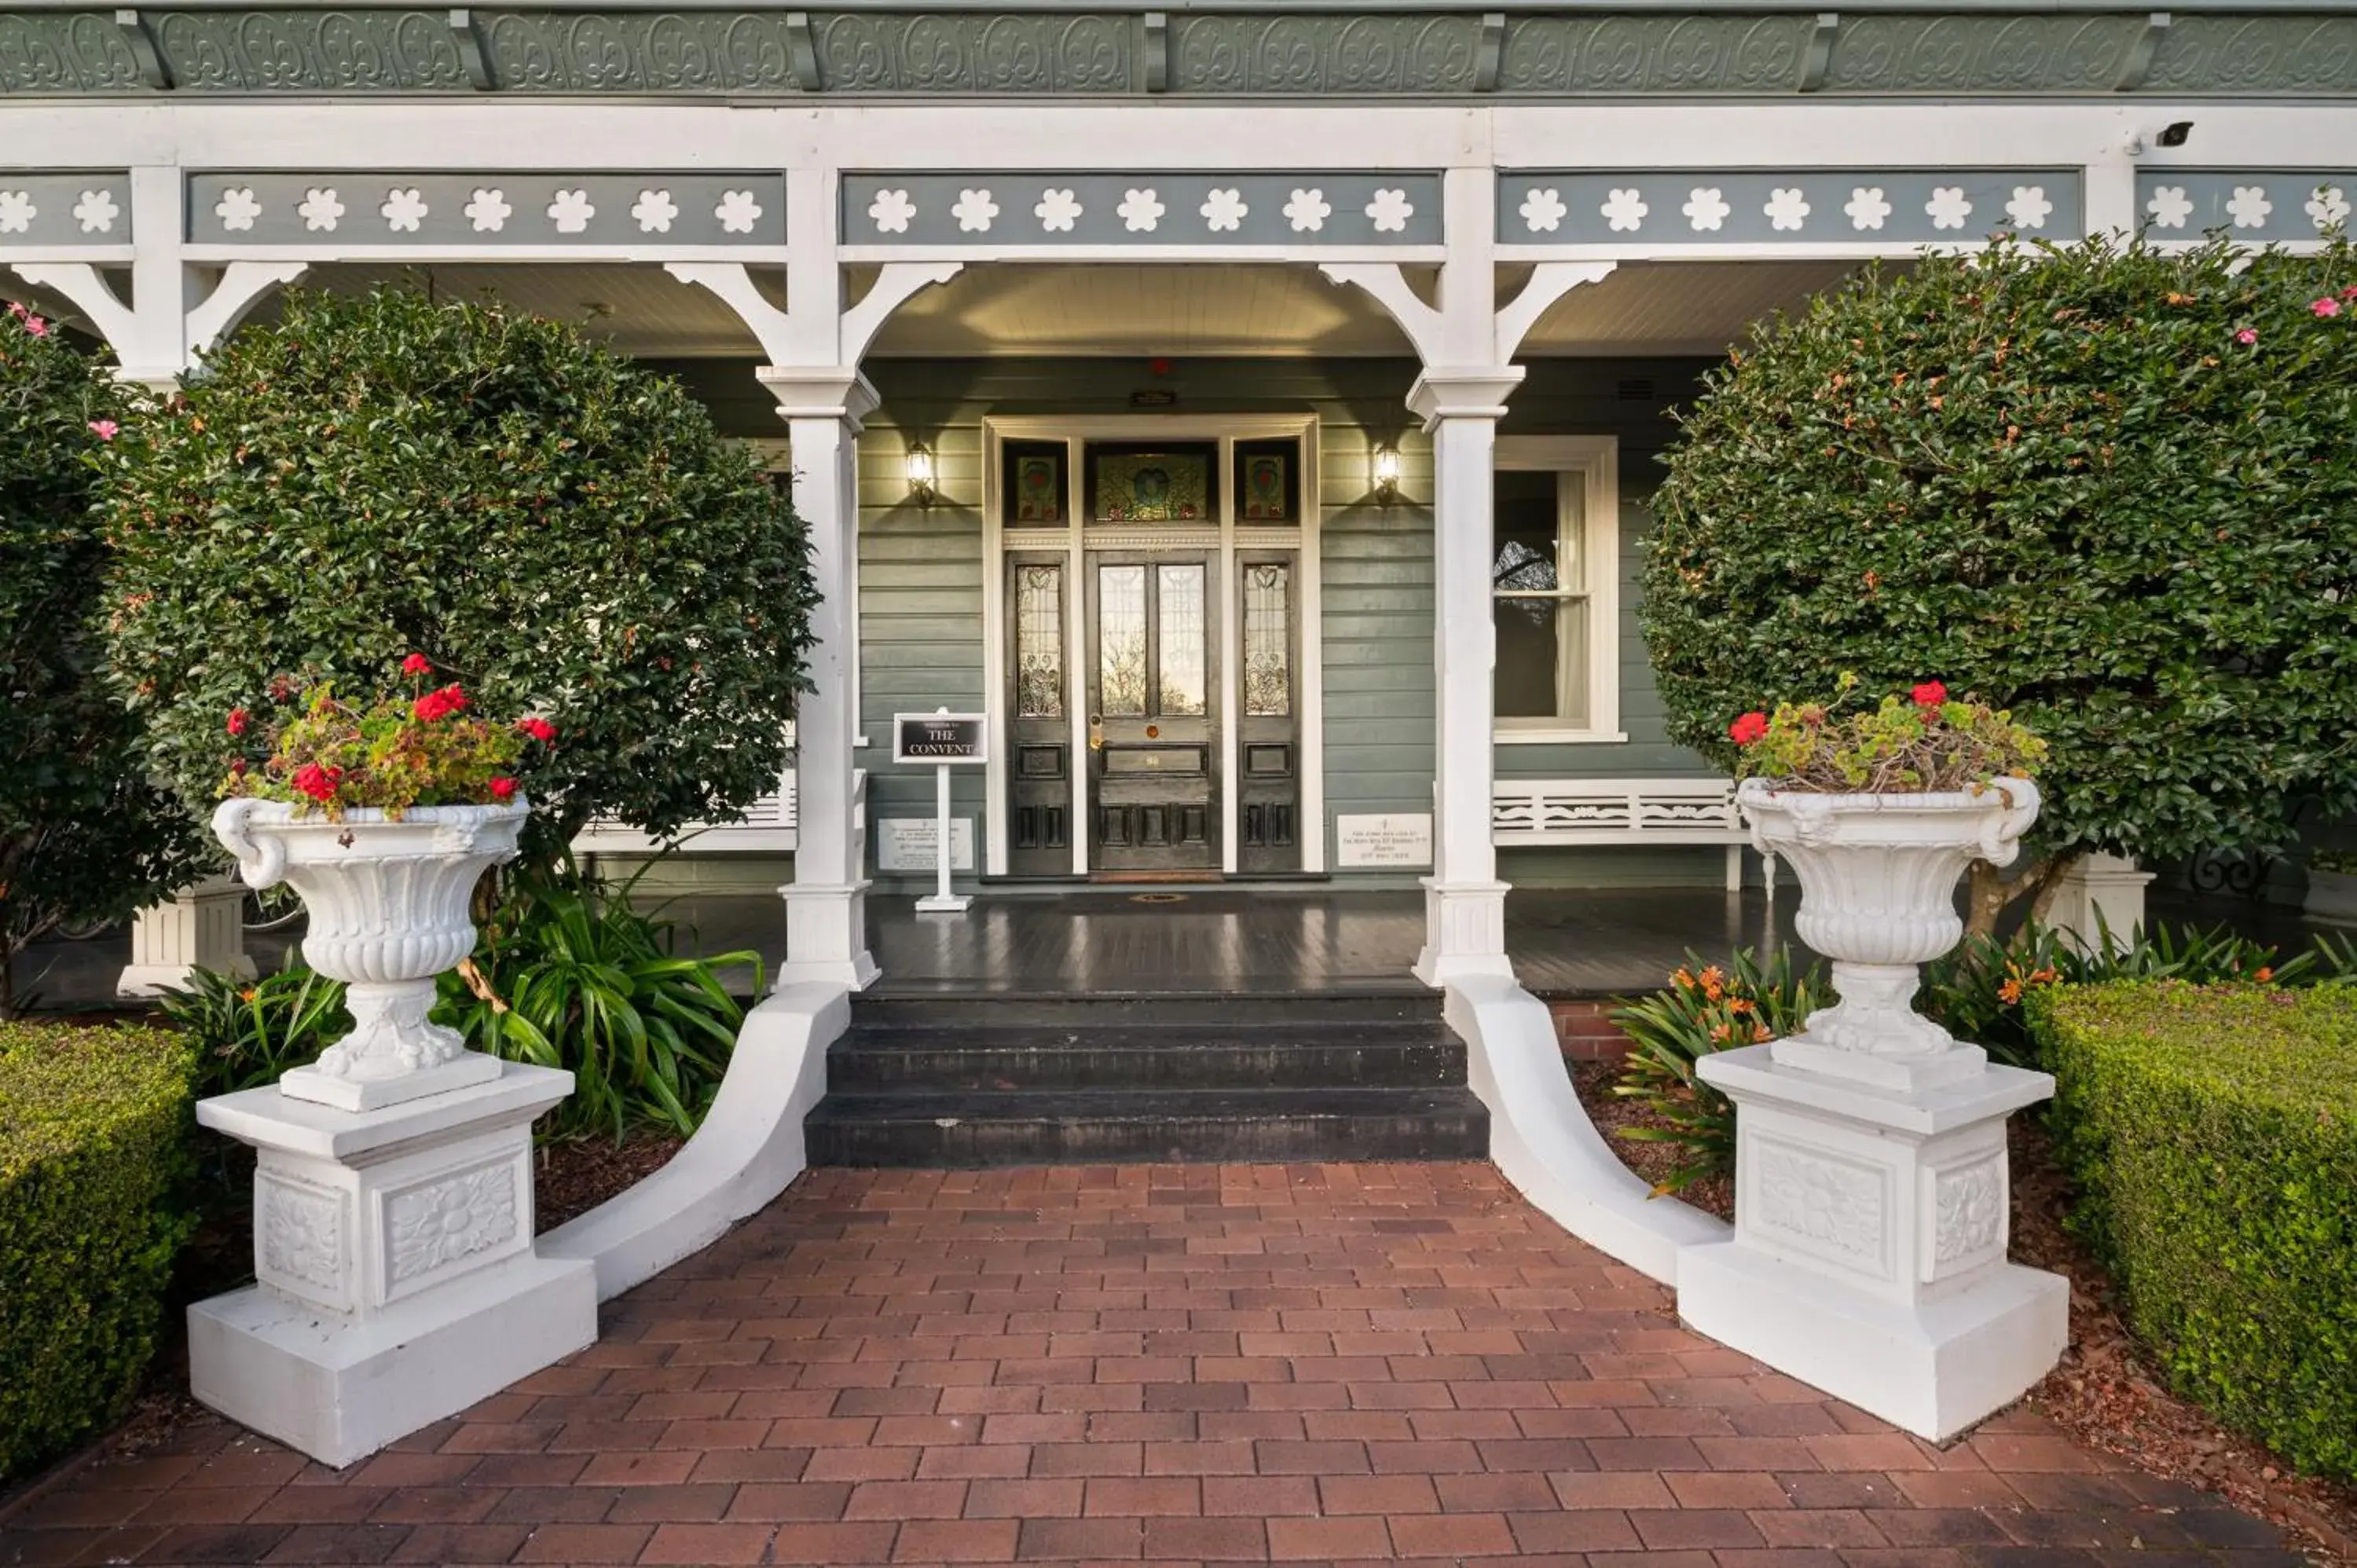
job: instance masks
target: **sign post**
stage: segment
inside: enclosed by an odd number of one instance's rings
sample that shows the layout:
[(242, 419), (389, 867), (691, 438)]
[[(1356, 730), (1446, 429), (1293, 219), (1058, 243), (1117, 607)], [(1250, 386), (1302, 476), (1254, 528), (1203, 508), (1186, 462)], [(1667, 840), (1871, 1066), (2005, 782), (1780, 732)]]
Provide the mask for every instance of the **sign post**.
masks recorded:
[(952, 768), (986, 762), (986, 714), (952, 713), (943, 707), (930, 714), (894, 714), (894, 758), (897, 763), (931, 763), (935, 767), (937, 784), (937, 888), (935, 894), (920, 899), (915, 907), (920, 913), (962, 913), (970, 906), (971, 898), (952, 893)]

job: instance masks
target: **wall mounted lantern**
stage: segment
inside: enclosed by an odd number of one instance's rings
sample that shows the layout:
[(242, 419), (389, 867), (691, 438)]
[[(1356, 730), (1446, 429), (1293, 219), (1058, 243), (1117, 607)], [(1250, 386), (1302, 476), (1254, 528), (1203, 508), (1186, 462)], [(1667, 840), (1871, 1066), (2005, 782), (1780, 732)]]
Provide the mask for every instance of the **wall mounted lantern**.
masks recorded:
[(905, 469), (912, 497), (920, 507), (930, 507), (936, 499), (934, 456), (925, 446), (917, 444), (909, 446), (905, 458)]
[(1388, 506), (1397, 499), (1400, 473), (1400, 456), (1395, 448), (1385, 446), (1375, 447), (1372, 459), (1372, 474), (1374, 493), (1380, 503)]

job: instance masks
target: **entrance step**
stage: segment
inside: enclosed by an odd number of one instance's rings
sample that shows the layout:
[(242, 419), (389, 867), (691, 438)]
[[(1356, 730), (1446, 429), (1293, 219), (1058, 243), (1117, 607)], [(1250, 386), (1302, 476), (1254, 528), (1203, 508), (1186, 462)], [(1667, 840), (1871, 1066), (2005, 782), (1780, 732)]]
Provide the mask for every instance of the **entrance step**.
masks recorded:
[(853, 1027), (829, 1050), (829, 1093), (806, 1121), (809, 1157), (813, 1165), (950, 1167), (1142, 1161), (1249, 1162), (1479, 1159), (1488, 1155), (1488, 1112), (1466, 1087), (1466, 1053), (1427, 998), (1288, 996), (1028, 999), (993, 997), (855, 1000)]

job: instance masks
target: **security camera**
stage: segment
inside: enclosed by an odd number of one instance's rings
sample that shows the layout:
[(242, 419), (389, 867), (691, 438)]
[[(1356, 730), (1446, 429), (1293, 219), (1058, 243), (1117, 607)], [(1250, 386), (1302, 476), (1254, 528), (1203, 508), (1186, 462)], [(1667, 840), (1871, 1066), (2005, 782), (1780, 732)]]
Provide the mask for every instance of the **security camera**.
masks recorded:
[(2170, 148), (2180, 147), (2187, 144), (2193, 127), (2193, 122), (2182, 121), (2170, 124), (2158, 132), (2155, 139), (2158, 145)]

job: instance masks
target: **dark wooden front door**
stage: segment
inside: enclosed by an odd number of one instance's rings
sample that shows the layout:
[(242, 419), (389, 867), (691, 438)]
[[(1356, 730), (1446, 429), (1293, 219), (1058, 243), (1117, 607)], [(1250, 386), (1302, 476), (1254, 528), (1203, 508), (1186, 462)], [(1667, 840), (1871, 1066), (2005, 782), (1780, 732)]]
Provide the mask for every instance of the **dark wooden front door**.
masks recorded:
[(1090, 863), (1100, 873), (1216, 872), (1221, 869), (1219, 600), (1214, 552), (1092, 551), (1084, 564), (1086, 617), (1082, 642), (1088, 710)]

